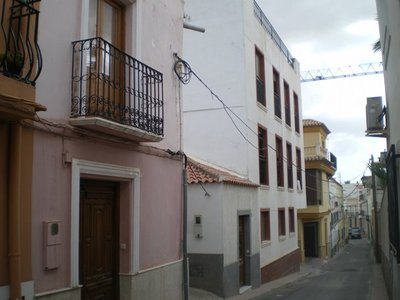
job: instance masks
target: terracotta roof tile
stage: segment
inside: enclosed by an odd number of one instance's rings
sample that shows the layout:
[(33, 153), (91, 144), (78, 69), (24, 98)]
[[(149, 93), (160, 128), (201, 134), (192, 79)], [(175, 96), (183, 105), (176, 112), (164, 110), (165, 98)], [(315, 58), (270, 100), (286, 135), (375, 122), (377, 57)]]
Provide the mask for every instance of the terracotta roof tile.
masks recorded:
[(191, 158), (188, 158), (187, 175), (187, 181), (189, 184), (196, 183), (205, 183), (222, 182), (237, 185), (252, 187), (258, 187), (258, 184), (254, 183), (247, 179), (231, 173), (230, 172), (206, 165), (195, 160)]
[(303, 122), (303, 127), (322, 127), (326, 132), (328, 135), (330, 132), (330, 131), (324, 123), (313, 119), (304, 119)]

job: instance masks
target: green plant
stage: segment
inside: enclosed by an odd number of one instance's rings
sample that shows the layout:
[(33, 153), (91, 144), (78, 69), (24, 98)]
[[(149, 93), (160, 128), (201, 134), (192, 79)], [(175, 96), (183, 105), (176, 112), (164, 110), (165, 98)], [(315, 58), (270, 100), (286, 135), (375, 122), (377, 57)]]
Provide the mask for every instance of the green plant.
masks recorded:
[(374, 175), (379, 179), (382, 186), (384, 187), (386, 186), (387, 178), (387, 173), (386, 169), (383, 164), (376, 162), (372, 162), (374, 163), (369, 163), (368, 166), (372, 174), (373, 175)]

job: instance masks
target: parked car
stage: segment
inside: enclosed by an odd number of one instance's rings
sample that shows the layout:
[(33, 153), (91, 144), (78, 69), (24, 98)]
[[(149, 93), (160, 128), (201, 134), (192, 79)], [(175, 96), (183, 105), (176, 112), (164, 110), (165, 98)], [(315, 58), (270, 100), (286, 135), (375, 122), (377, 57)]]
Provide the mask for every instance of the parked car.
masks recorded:
[(361, 239), (362, 237), (362, 233), (360, 228), (358, 227), (354, 227), (350, 229), (350, 238), (353, 239)]

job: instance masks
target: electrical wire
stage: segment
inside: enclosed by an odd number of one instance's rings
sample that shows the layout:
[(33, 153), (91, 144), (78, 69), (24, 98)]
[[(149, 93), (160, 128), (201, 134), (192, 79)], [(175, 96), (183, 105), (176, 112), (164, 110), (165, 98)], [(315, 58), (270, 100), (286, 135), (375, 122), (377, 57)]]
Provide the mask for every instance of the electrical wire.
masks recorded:
[[(174, 66), (174, 70), (178, 78), (182, 83), (186, 85), (190, 82), (191, 74), (209, 91), (213, 99), (217, 99), (221, 104), (224, 110), (228, 116), (235, 128), (246, 142), (255, 149), (260, 151), (265, 150), (269, 148), (277, 153), (279, 152), (271, 145), (269, 143), (265, 148), (260, 148), (250, 141), (246, 136), (240, 129), (233, 118), (232, 115), (236, 117), (248, 130), (258, 137), (260, 135), (255, 131), (243, 120), (209, 87), (193, 70), (188, 63), (181, 58), (175, 53), (176, 61)], [(306, 173), (306, 170), (297, 166), (294, 162), (290, 162), (296, 169), (300, 169), (304, 173)], [(289, 163), (288, 159), (282, 155), (282, 160), (287, 163)], [(317, 178), (314, 174), (307, 174), (310, 176)], [(321, 179), (322, 181), (329, 182), (329, 180)], [(184, 70), (182, 72), (182, 66)]]

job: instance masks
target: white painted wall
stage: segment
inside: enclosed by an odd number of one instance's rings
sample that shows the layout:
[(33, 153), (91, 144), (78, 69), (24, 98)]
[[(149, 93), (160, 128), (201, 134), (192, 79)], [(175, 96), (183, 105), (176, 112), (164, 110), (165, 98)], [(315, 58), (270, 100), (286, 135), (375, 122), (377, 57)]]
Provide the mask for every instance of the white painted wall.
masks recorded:
[(260, 245), (260, 240), (259, 223), (260, 215), (258, 207), (258, 189), (254, 188), (230, 185), (225, 184), (223, 188), (224, 192), (222, 201), (223, 205), (224, 235), (223, 237), (224, 257), (224, 265), (228, 265), (238, 261), (239, 254), (238, 253), (238, 211), (250, 211), (250, 241), (251, 246), (250, 253), (252, 255), (259, 253)]
[[(211, 184), (203, 184), (210, 196), (206, 196), (205, 192), (199, 184), (188, 184), (188, 233), (187, 237), (188, 253), (219, 254), (223, 253), (224, 226), (223, 215), (223, 205), (222, 196), (223, 192), (222, 185), (217, 183)], [(194, 233), (195, 215), (201, 215), (202, 219), (203, 238), (196, 238)]]
[[(235, 118), (236, 123), (244, 135), (253, 145), (258, 146), (257, 129), (258, 123), (268, 129), (268, 143), (275, 149), (275, 134), (279, 135), (283, 142), (284, 156), (286, 157), (286, 141), (291, 142), (293, 152), (292, 157), (295, 164), (295, 147), (302, 149), (302, 166), (304, 170), (303, 139), (301, 112), (301, 96), (299, 66), (296, 62), (294, 70), (288, 63), (286, 58), (271, 39), (254, 15), (253, 8), (253, 1), (231, 0), (187, 0), (184, 5), (188, 23), (206, 28), (205, 34), (184, 30), (184, 58), (199, 76), (233, 111), (239, 115), (252, 130), (249, 130)], [(184, 87), (184, 151), (189, 154), (247, 177), (254, 182), (259, 183), (258, 150), (245, 141), (222, 108), (221, 104), (192, 76), (191, 82)], [(296, 173), (293, 167), (294, 190), (288, 190), (287, 185), (286, 162), (284, 168), (285, 188), (278, 190), (276, 178), (276, 152), (269, 148), (269, 164), (270, 186), (259, 188), (258, 199), (259, 208), (271, 208), (271, 243), (261, 249), (261, 267), (298, 248), (297, 233), (279, 240), (277, 225), (277, 210), (283, 206), (286, 210), (286, 227), (288, 233), (288, 206), (297, 208), (306, 208), (305, 192), (296, 190)], [(255, 65), (255, 46), (263, 52), (265, 60), (267, 106), (263, 109), (257, 105), (256, 96)], [(275, 118), (273, 105), (272, 66), (279, 71), (282, 102), (282, 121)], [(291, 127), (286, 126), (284, 118), (283, 79), (290, 85), (292, 123)], [(298, 95), (300, 110), (300, 134), (296, 133), (294, 127), (294, 115), (293, 90)], [(259, 216), (252, 221), (259, 223)], [(302, 181), (305, 185), (305, 177), (303, 172)]]

